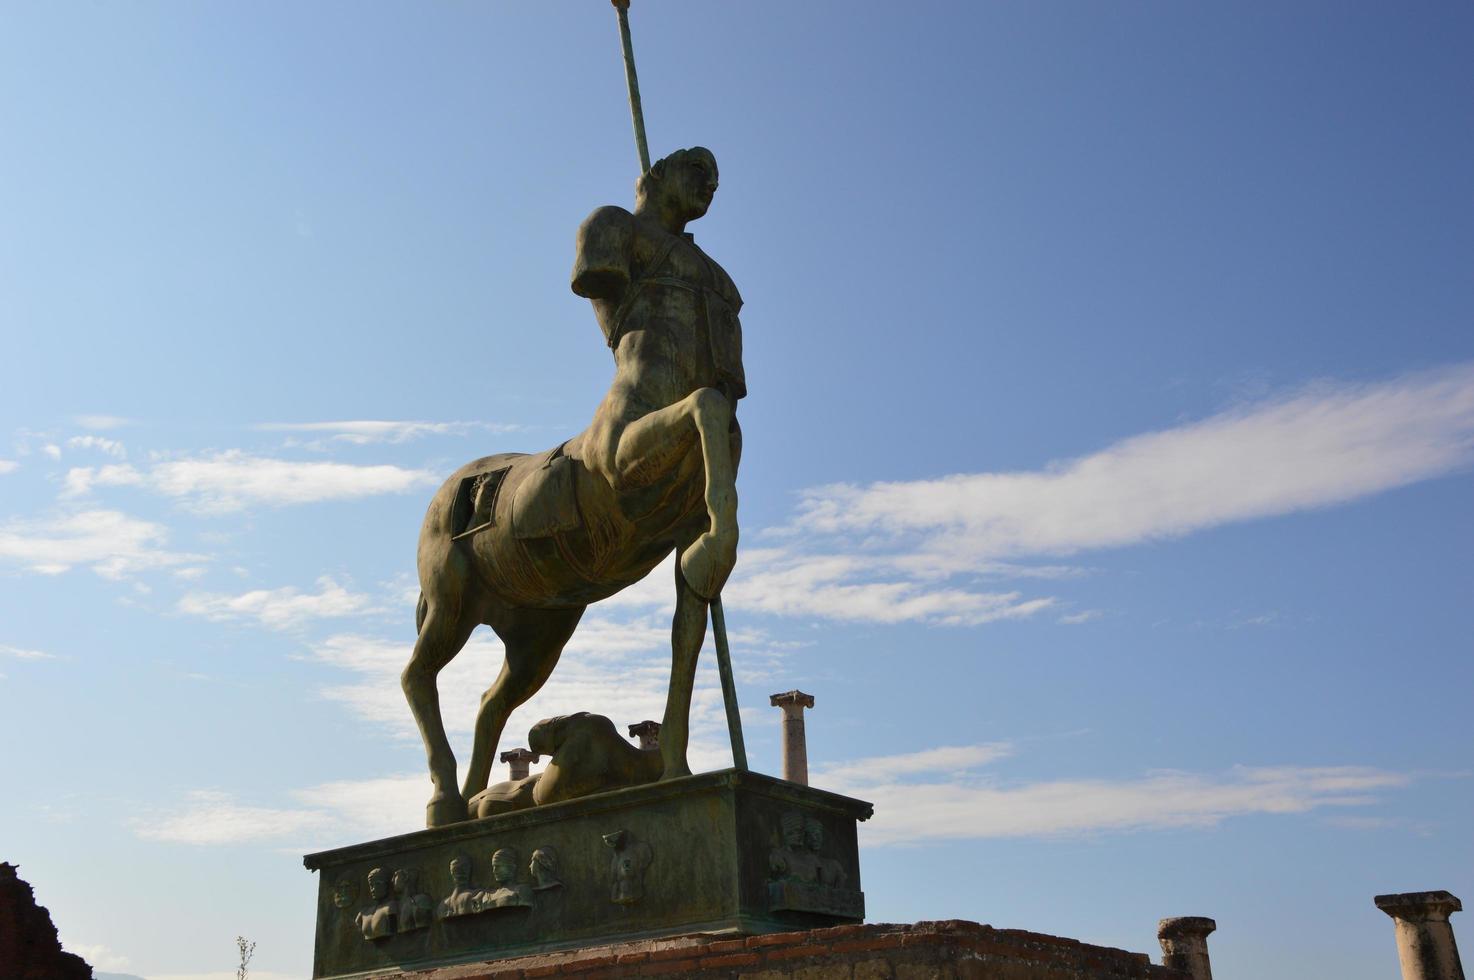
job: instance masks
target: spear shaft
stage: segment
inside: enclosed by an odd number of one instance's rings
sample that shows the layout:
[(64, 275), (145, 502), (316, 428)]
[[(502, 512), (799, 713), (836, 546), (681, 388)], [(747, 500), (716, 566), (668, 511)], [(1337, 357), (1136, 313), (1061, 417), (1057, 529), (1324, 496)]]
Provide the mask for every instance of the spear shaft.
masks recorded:
[[(719, 595), (710, 600), (709, 607), (735, 768), (746, 771), (748, 766), (722, 603)], [(629, 0), (611, 0), (618, 17), (633, 126), (642, 175), (651, 169), (628, 17)]]
[(634, 133), (641, 166), (641, 174), (647, 173), (651, 165), (647, 142), (628, 17), (629, 0), (611, 0), (617, 12), (621, 37), (624, 64), (629, 96)]

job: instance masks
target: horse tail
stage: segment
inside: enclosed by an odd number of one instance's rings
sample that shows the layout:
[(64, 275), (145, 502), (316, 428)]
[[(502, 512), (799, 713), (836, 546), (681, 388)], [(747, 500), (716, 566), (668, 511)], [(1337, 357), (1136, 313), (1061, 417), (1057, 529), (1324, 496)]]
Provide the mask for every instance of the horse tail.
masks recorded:
[(423, 592), (421, 590), (416, 606), (415, 616), (416, 632), (418, 635), (422, 628), (428, 612), (428, 604)]

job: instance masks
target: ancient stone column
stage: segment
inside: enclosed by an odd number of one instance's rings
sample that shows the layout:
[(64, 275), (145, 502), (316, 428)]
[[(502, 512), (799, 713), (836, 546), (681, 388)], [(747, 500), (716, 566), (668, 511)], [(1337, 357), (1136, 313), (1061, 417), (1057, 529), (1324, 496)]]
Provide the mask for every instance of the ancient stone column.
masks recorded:
[(1161, 919), (1158, 928), (1158, 937), (1163, 953), (1163, 965), (1187, 973), (1195, 980), (1211, 980), (1212, 976), (1206, 937), (1216, 929), (1216, 923), (1212, 918), (1192, 916)]
[(806, 739), (803, 709), (814, 707), (815, 697), (796, 690), (770, 695), (770, 704), (783, 708), (783, 779), (804, 785), (808, 784)]
[(1446, 891), (1378, 895), (1374, 899), (1376, 906), (1394, 919), (1399, 958), (1403, 980), (1461, 980), (1465, 978), (1449, 918), (1450, 913), (1463, 910), (1460, 899)]
[(661, 727), (661, 723), (651, 720), (645, 720), (628, 726), (630, 736), (638, 739), (638, 747), (642, 750), (659, 749), (659, 734)]
[(499, 754), (501, 761), (508, 763), (511, 771), (510, 779), (514, 781), (528, 777), (531, 763), (537, 762), (542, 757), (526, 748), (516, 748)]

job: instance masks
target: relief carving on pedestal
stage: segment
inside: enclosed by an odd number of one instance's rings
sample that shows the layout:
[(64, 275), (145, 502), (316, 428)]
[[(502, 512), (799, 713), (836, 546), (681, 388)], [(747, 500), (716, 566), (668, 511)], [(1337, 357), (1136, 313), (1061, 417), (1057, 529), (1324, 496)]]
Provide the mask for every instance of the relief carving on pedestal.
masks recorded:
[(391, 888), (396, 906), (397, 918), (397, 931), (403, 933), (425, 928), (431, 924), (434, 906), (433, 899), (419, 890), (419, 869), (412, 867), (398, 868), (393, 872)]
[(451, 893), (438, 904), (435, 917), (442, 919), (449, 919), (480, 912), (479, 899), (483, 891), (471, 881), (472, 865), (470, 856), (463, 853), (452, 858), (449, 867), (453, 887)]
[(355, 883), (350, 874), (343, 874), (334, 882), (332, 900), (335, 907), (340, 910), (347, 909), (355, 903), (357, 891)]
[(562, 883), (558, 876), (558, 863), (556, 853), (551, 846), (544, 845), (532, 851), (529, 872), (533, 880), (533, 891), (543, 891), (562, 887)]
[(492, 870), (495, 887), (482, 893), (478, 903), (480, 912), (506, 908), (523, 908), (532, 906), (532, 886), (516, 881), (518, 861), (516, 851), (508, 847), (496, 850), (492, 857)]
[(376, 940), (388, 938), (397, 931), (397, 916), (396, 903), (389, 897), (389, 880), (382, 868), (375, 867), (367, 874), (367, 879), (370, 901), (359, 910), (354, 919), (365, 940)]
[(787, 811), (780, 818), (780, 845), (771, 850), (769, 862), (769, 904), (773, 911), (787, 910), (822, 913), (852, 918), (863, 918), (863, 893), (848, 887), (849, 874), (841, 862), (822, 853), (825, 841), (822, 822), (813, 817), (806, 818), (799, 811)]
[(636, 840), (628, 830), (621, 830), (603, 836), (604, 842), (614, 850), (611, 866), (611, 901), (617, 904), (630, 905), (640, 901), (644, 893), (644, 879), (645, 871), (653, 860), (653, 851), (648, 843)]

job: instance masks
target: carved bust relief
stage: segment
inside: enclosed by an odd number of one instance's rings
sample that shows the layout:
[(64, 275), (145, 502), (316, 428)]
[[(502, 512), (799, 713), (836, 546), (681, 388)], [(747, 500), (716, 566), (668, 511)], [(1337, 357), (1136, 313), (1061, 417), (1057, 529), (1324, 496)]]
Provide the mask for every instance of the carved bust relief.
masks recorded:
[(387, 938), (397, 931), (396, 903), (389, 897), (389, 880), (382, 868), (375, 867), (368, 873), (367, 878), (370, 901), (360, 909), (354, 920), (365, 940), (375, 940)]

